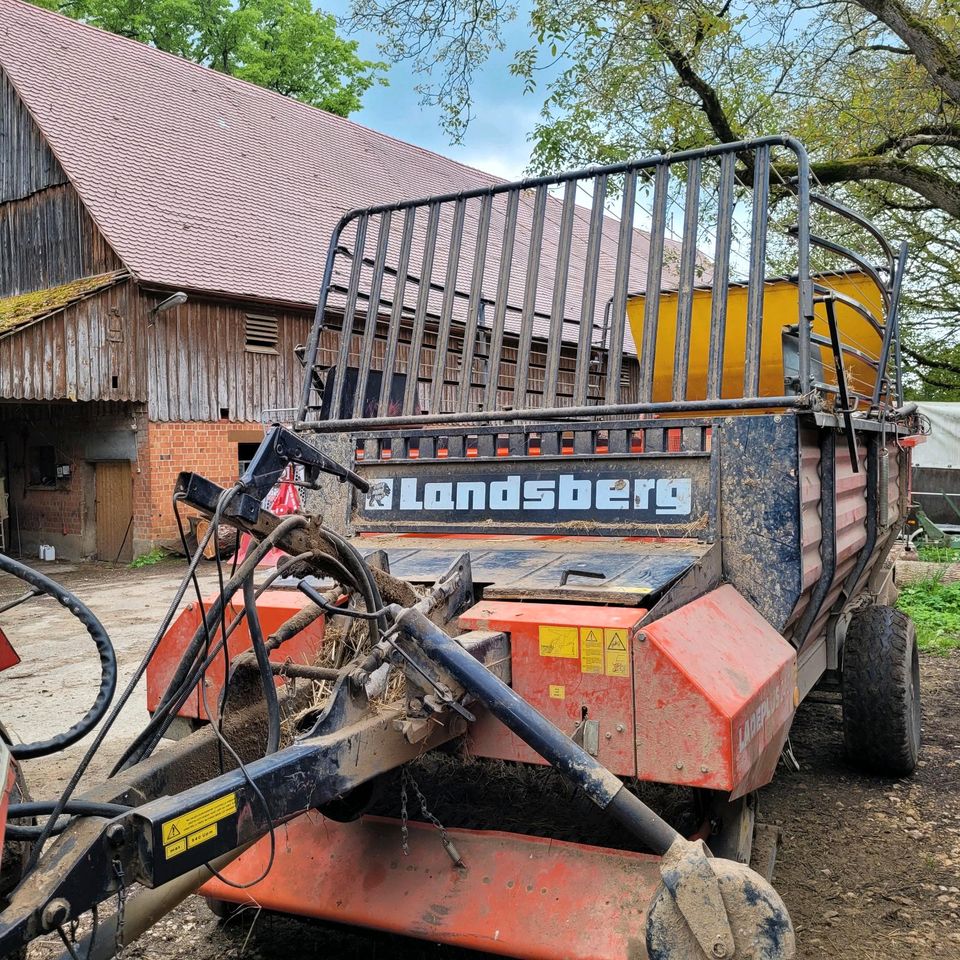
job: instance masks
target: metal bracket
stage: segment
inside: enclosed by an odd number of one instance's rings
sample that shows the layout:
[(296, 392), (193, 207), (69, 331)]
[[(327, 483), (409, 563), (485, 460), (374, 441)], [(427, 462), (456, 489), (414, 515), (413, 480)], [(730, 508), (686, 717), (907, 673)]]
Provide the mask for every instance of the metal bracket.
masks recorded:
[(708, 861), (711, 856), (705, 842), (677, 839), (662, 858), (660, 870), (662, 880), (706, 957), (734, 957), (735, 944), (717, 877)]

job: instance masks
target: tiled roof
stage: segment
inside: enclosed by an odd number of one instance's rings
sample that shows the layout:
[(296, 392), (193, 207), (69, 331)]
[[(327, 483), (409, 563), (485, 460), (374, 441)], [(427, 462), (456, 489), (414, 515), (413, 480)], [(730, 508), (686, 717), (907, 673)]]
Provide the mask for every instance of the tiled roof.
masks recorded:
[(500, 182), (497, 178), (334, 115), (157, 50), (17, 0), (0, 0), (0, 62), (104, 235), (130, 269), (144, 282), (303, 304), (316, 303), (324, 257), (334, 223), (349, 208)]
[[(125, 264), (141, 281), (176, 288), (296, 304), (315, 304), (333, 226), (347, 210), (503, 183), (500, 179), (347, 120), (163, 52), (17, 0), (0, 0), (0, 62), (103, 234)], [(536, 334), (546, 333), (560, 225), (560, 200), (549, 200), (543, 240), (545, 266), (538, 281)], [(566, 309), (573, 314), (581, 298), (590, 209), (576, 207)], [(596, 300), (602, 305), (612, 290), (618, 228), (615, 218), (605, 217)], [(509, 299), (518, 309), (527, 255), (519, 227)], [(634, 231), (631, 262), (632, 289), (646, 274), (647, 234)], [(473, 252), (465, 241), (458, 267), (457, 290), (469, 289)], [(484, 293), (496, 277), (495, 267), (484, 283)], [(567, 326), (564, 340), (577, 335)], [(521, 212), (533, 201), (523, 197)]]

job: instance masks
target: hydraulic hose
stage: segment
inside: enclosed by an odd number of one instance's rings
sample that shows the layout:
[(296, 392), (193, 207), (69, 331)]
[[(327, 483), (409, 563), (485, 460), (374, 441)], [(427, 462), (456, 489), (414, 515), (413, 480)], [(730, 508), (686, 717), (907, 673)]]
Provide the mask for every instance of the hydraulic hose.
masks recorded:
[(19, 759), (31, 759), (56, 753), (78, 741), (94, 728), (108, 710), (115, 692), (117, 679), (117, 667), (115, 651), (108, 635), (97, 617), (72, 593), (41, 573), (5, 555), (0, 554), (0, 571), (8, 573), (28, 583), (40, 593), (53, 597), (85, 626), (99, 654), (101, 675), (99, 688), (93, 704), (84, 716), (66, 731), (50, 738), (23, 744), (13, 744), (10, 749), (13, 756)]
[(252, 572), (243, 583), (244, 604), (251, 641), (259, 669), (268, 715), (268, 732), (266, 750), (267, 755), (275, 753), (279, 749), (281, 730), (279, 702), (268, 653), (257, 610)]
[[(44, 827), (40, 825), (31, 825), (11, 824), (10, 820), (49, 815), (57, 806), (57, 801), (31, 801), (9, 805), (7, 811), (8, 822), (5, 828), (4, 836), (6, 840), (23, 841), (33, 841), (38, 839)], [(121, 804), (99, 803), (75, 800), (70, 800), (61, 811), (69, 816), (57, 820), (49, 835), (57, 835), (67, 828), (75, 817), (99, 817), (112, 819), (128, 812), (131, 808)]]

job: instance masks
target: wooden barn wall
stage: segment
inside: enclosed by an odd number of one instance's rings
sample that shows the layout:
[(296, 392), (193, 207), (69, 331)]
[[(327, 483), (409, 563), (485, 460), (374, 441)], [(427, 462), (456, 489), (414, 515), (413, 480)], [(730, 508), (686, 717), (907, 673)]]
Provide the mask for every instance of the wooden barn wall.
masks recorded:
[(5, 75), (0, 72), (0, 297), (49, 288), (82, 277), (120, 269), (122, 264), (102, 236)]
[(146, 397), (146, 356), (144, 324), (139, 317), (135, 284), (128, 281), (74, 304), (51, 316), (0, 339), (0, 397), (11, 400), (145, 401)]
[[(296, 347), (306, 342), (314, 314), (190, 298), (186, 303), (159, 315), (148, 333), (149, 416), (152, 421), (259, 421), (268, 410), (284, 421), (299, 401), (304, 371), (294, 352)], [(256, 353), (245, 350), (245, 325), (247, 313), (277, 318), (278, 341), (275, 354)], [(319, 361), (323, 367), (335, 364), (339, 350), (340, 330), (328, 327), (322, 334)], [(453, 337), (448, 348), (444, 394), (448, 403), (453, 402), (460, 343)], [(543, 376), (542, 350), (534, 352), (528, 389), (528, 402), (538, 405)], [(475, 407), (482, 399), (482, 385), (485, 381), (481, 357), (475, 357), (471, 400)], [(562, 391), (572, 389), (573, 355), (565, 350), (560, 378)], [(398, 372), (406, 372), (409, 332), (405, 327), (395, 363)], [(635, 362), (625, 359), (625, 400), (635, 393)], [(512, 384), (507, 376), (501, 381), (498, 400), (502, 406), (513, 406)], [(421, 374), (427, 376), (436, 346), (428, 336), (422, 359)], [(384, 340), (375, 340), (372, 369), (382, 369)], [(359, 335), (353, 336), (349, 361), (353, 366), (359, 362)], [(142, 310), (149, 310), (149, 298), (144, 299)], [(510, 347), (505, 347), (505, 358), (510, 359)]]
[[(148, 364), (150, 420), (163, 421), (229, 420), (247, 422), (259, 421), (265, 410), (289, 409), (298, 403), (303, 374), (301, 366), (294, 353), (295, 346), (305, 343), (314, 314), (193, 299), (158, 316), (150, 331)], [(278, 338), (275, 354), (252, 353), (245, 349), (246, 314), (277, 318)]]

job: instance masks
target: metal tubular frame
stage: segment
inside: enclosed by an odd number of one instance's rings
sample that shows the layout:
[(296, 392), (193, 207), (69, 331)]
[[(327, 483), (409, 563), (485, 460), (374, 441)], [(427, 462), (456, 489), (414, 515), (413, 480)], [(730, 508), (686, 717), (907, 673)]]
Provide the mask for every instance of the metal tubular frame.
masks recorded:
[[(845, 258), (877, 284), (889, 317), (875, 318), (868, 307), (838, 293), (835, 297), (882, 332), (883, 350), (871, 408), (875, 411), (901, 394), (884, 386), (883, 370), (900, 356), (895, 319), (904, 259), (897, 260), (876, 227), (840, 203), (810, 192), (809, 167), (804, 146), (789, 136), (773, 136), (428, 198), (385, 204), (347, 213), (335, 229), (327, 257), (317, 314), (305, 352), (305, 379), (294, 428), (322, 432), (407, 425), (508, 421), (816, 405), (816, 392), (842, 393), (844, 355), (854, 354), (839, 338), (838, 388), (815, 382), (827, 344), (813, 334), (815, 278), (811, 274), (811, 244)], [(767, 326), (784, 320), (763, 315), (772, 178), (782, 179), (784, 150), (797, 174), (786, 186), (796, 201), (796, 255), (798, 375), (786, 400), (761, 391), (761, 351)], [(737, 210), (748, 197), (751, 203), (745, 344), (726, 342), (729, 286), (744, 281), (731, 273)], [(701, 262), (713, 273), (705, 399), (689, 399), (694, 292)], [(857, 252), (811, 233), (810, 214), (813, 203), (850, 220), (879, 244), (889, 262), (877, 268)], [(677, 297), (673, 344), (666, 341), (660, 318), (665, 290)], [(711, 264), (698, 246), (705, 210), (717, 217)], [(356, 373), (348, 372), (359, 301), (367, 303)], [(743, 389), (724, 382), (724, 366), (741, 362), (724, 354), (743, 349)], [(642, 311), (642, 334), (632, 357), (627, 336), (628, 307)], [(670, 204), (683, 205), (682, 237), (668, 236)], [(323, 421), (318, 421), (312, 397), (327, 370)], [(382, 373), (377, 396), (367, 396), (376, 348)], [(640, 229), (635, 210), (645, 200), (651, 204), (649, 230)], [(644, 290), (631, 292), (631, 276), (643, 261)], [(397, 376), (404, 376), (402, 404), (391, 403)], [(373, 259), (363, 253), (373, 229), (379, 234)], [(665, 359), (657, 351), (675, 350), (663, 386)], [(403, 215), (403, 229), (391, 238), (391, 219)], [(321, 336), (327, 328), (340, 332), (340, 343)], [(394, 276), (393, 293), (384, 292), (384, 276)], [(580, 189), (590, 195), (589, 205), (576, 204)], [(353, 247), (342, 241), (355, 223)], [(344, 403), (355, 380), (352, 405)], [(432, 362), (423, 362), (434, 341)]]

